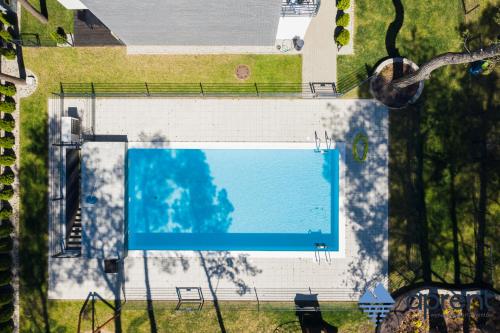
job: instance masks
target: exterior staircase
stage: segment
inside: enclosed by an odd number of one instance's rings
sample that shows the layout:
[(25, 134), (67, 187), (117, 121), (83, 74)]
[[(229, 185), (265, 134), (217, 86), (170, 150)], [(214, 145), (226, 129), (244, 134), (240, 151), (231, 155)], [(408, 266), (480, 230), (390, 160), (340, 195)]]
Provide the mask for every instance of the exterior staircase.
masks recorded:
[(66, 244), (66, 251), (81, 254), (82, 231), (81, 211), (79, 207), (75, 217), (70, 231), (67, 237)]

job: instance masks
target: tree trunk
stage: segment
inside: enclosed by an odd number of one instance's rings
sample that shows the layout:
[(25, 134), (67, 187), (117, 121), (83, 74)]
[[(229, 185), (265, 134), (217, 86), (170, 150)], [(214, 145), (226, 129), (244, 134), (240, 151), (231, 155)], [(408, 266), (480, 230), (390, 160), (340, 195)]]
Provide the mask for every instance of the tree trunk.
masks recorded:
[(402, 89), (419, 82), (430, 78), (431, 72), (443, 66), (467, 63), (492, 58), (500, 55), (500, 43), (489, 46), (484, 49), (477, 50), (471, 53), (466, 52), (462, 53), (445, 53), (438, 56), (425, 63), (415, 72), (400, 78), (392, 81), (392, 85), (396, 88)]
[(18, 0), (18, 1), (27, 11), (41, 22), (41, 23), (46, 24), (48, 23), (48, 19), (43, 15), (26, 0)]
[(0, 80), (3, 80), (14, 83), (16, 85), (26, 85), (26, 80), (24, 79), (13, 76), (6, 74), (0, 73)]
[(460, 264), (459, 250), (458, 229), (458, 222), (456, 208), (456, 200), (455, 177), (455, 169), (453, 165), (449, 167), (450, 173), (450, 216), (452, 224), (453, 244), (454, 271), (454, 283), (458, 285), (461, 283), (460, 274), (461, 269)]

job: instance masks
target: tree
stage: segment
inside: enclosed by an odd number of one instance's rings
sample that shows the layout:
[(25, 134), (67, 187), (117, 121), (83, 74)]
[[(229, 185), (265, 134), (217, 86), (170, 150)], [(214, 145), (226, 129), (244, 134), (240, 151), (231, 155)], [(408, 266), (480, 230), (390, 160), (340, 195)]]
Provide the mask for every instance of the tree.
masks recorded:
[(470, 53), (469, 52), (457, 53), (450, 52), (439, 55), (425, 63), (415, 72), (395, 80), (391, 84), (395, 87), (401, 89), (430, 78), (431, 72), (443, 66), (450, 65), (468, 63), (498, 57), (500, 57), (500, 43), (496, 43), (486, 48), (477, 50)]

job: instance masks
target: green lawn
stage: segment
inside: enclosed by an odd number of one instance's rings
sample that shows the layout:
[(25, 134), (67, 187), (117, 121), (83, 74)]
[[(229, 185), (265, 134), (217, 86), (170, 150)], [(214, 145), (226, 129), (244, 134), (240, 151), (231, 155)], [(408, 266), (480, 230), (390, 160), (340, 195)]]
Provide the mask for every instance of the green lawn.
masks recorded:
[[(66, 33), (73, 33), (73, 20), (74, 12), (66, 9), (56, 0), (48, 0), (44, 1), (32, 0), (28, 1), (38, 10), (42, 13), (48, 13), (47, 18), (48, 16), (49, 23), (44, 25), (23, 8), (21, 14), (21, 33), (39, 33), (40, 39), (50, 41), (50, 34), (55, 31), (60, 27), (63, 28)], [(44, 3), (46, 4), (46, 9), (40, 6)]]
[(59, 82), (126, 82), (130, 83), (145, 82), (211, 82), (238, 83), (234, 73), (237, 64), (245, 64), (249, 66), (251, 74), (246, 82), (280, 82), (301, 83), (301, 58), (297, 56), (234, 55), (206, 56), (127, 56), (124, 47), (111, 48), (27, 48), (23, 49), (25, 66), (37, 74), (39, 87), (35, 94), (21, 101), (21, 167), (20, 171), (21, 195), (20, 231), (21, 281), (21, 318), (25, 319), (21, 332), (37, 332), (44, 327), (51, 326), (51, 322), (60, 315), (64, 317), (63, 312), (54, 314), (47, 307), (46, 295), (47, 287), (46, 279), (47, 269), (47, 151), (47, 101), (51, 93), (59, 91)]
[[(434, 49), (431, 53), (435, 55), (447, 51), (456, 51), (460, 49), (461, 38), (456, 30), (463, 18), (463, 11), (459, 0), (429, 0), (425, 1), (401, 0), (404, 10), (404, 17), (402, 26), (396, 38), (396, 46), (402, 56), (413, 59), (416, 52), (418, 53), (419, 45), (423, 42), (428, 45), (432, 45)], [(339, 88), (343, 92), (353, 81), (357, 82), (361, 79), (366, 78), (366, 72), (371, 70), (376, 63), (381, 59), (388, 56), (386, 48), (386, 37), (389, 26), (395, 18), (395, 9), (392, 0), (356, 0), (355, 14), (354, 55), (337, 56), (337, 80)]]
[[(257, 303), (247, 303), (221, 302), (220, 306), (225, 327), (228, 332), (267, 332), (272, 333), (280, 325), (287, 329), (282, 332), (298, 332), (297, 317), (291, 303), (269, 303), (261, 304), (261, 310), (257, 311)], [(210, 302), (206, 302), (201, 312), (185, 312), (175, 311), (175, 302), (153, 302), (154, 316), (158, 332), (174, 332), (179, 333), (202, 332), (216, 332), (220, 331), (214, 308)], [(372, 331), (373, 327), (367, 318), (357, 307), (355, 303), (325, 303), (322, 315), (324, 321), (339, 328), (339, 332), (349, 332)], [(49, 308), (51, 327), (51, 332), (76, 332), (79, 311), (83, 303), (82, 301), (49, 301)], [(126, 303), (122, 314), (121, 323), (123, 332), (144, 333), (151, 333), (151, 322), (148, 315), (146, 302), (134, 301)], [(102, 303), (98, 303), (96, 314), (101, 323), (111, 316), (111, 312)], [(83, 331), (88, 331), (90, 322), (87, 320), (83, 322)], [(108, 333), (114, 331), (113, 324), (106, 327)], [(296, 330), (290, 330), (292, 326)]]

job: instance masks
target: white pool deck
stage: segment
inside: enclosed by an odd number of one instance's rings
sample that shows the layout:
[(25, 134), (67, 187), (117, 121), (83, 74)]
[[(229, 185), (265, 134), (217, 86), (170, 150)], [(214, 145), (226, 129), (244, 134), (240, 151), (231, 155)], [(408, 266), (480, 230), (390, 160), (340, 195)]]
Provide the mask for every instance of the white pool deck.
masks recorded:
[[(371, 100), (309, 99), (249, 99), (121, 98), (65, 98), (61, 108), (76, 107), (85, 127), (93, 127), (96, 141), (85, 143), (82, 148), (82, 213), (83, 234), (82, 256), (78, 258), (49, 258), (49, 299), (84, 299), (91, 290), (107, 298), (124, 297), (122, 289), (128, 299), (177, 299), (175, 287), (202, 287), (206, 299), (211, 299), (210, 287), (220, 300), (275, 300), (293, 300), (296, 293), (318, 293), (319, 300), (357, 300), (360, 293), (377, 281), (384, 281), (387, 275), (388, 243), (388, 112), (383, 106)], [(316, 131), (324, 147), (325, 130), (345, 151), (341, 183), (342, 251), (331, 254), (331, 262), (327, 262), (323, 253), (318, 264), (313, 252), (220, 252), (126, 251), (124, 232), (125, 226), (124, 158), (127, 147), (138, 146), (198, 147), (221, 146), (237, 148), (253, 146), (262, 148), (305, 147), (315, 148), (314, 137)], [(366, 133), (369, 139), (369, 152), (366, 163), (357, 163), (352, 156), (352, 140), (359, 131)], [(103, 258), (124, 257), (123, 273), (118, 274), (104, 274)], [(49, 124), (57, 122), (55, 109), (62, 102), (51, 100), (49, 104)], [(90, 193), (99, 199), (94, 205), (84, 200)], [(58, 196), (50, 186), (50, 197)], [(236, 290), (249, 290), (241, 296)], [(59, 237), (56, 232), (50, 234), (50, 238)], [(59, 180), (50, 178), (51, 183)]]

